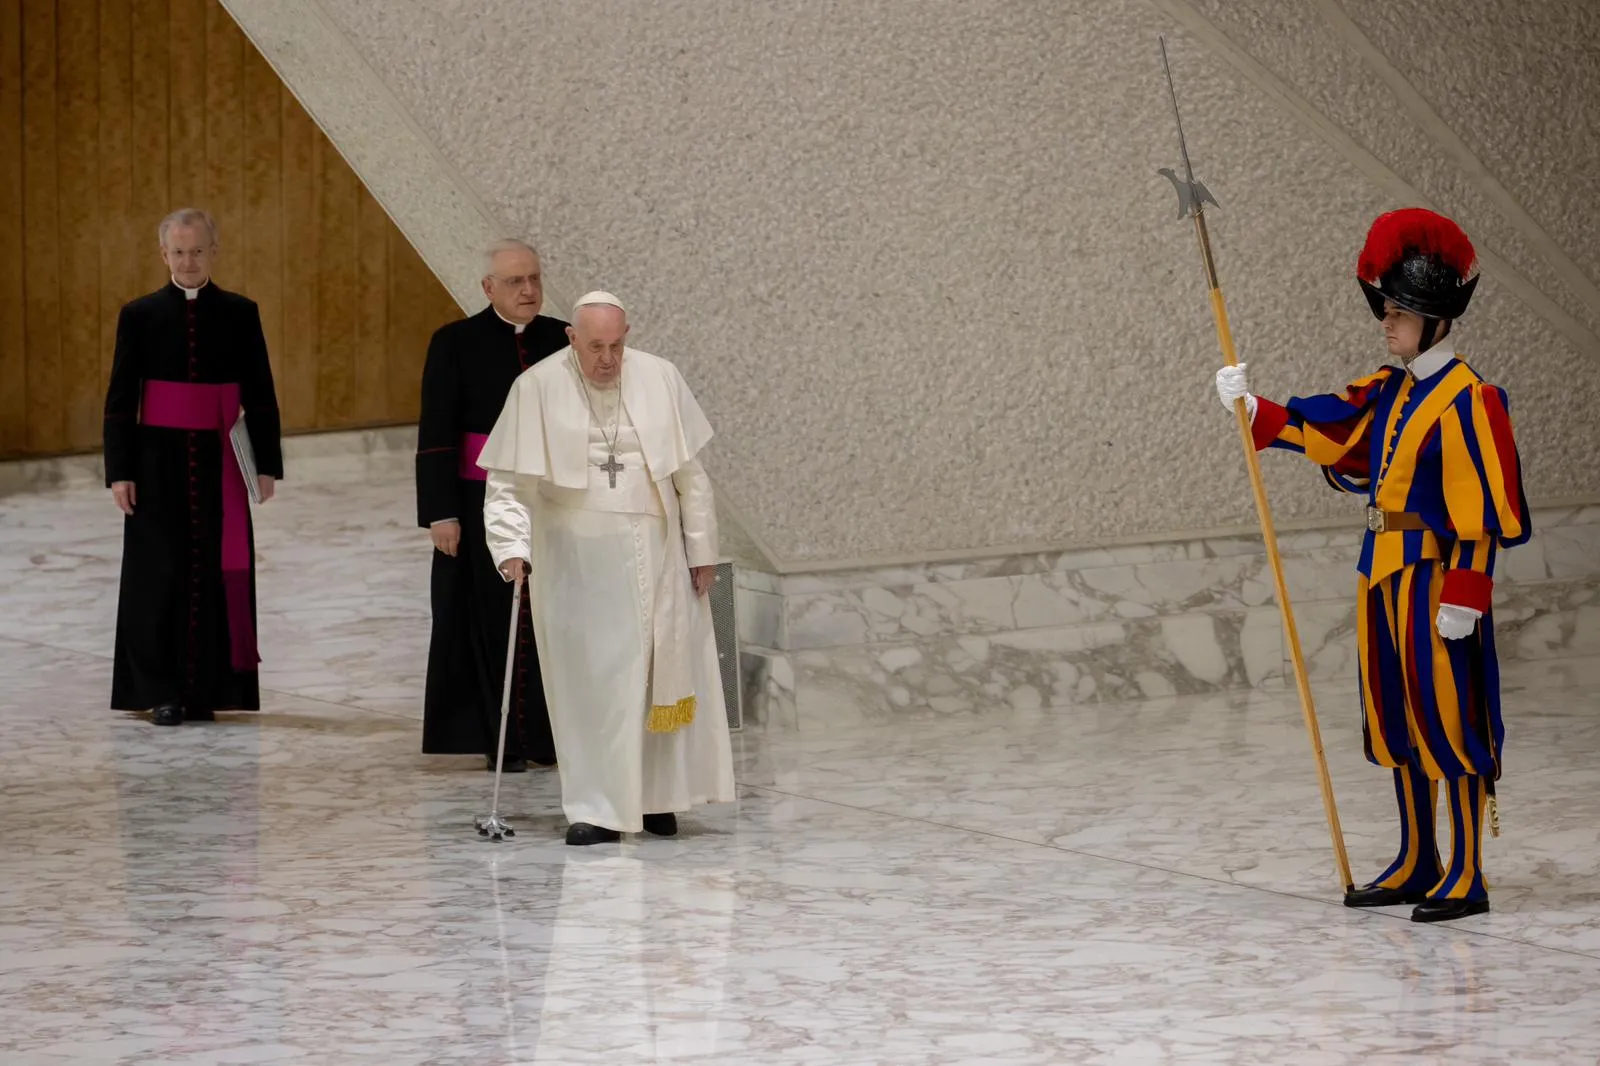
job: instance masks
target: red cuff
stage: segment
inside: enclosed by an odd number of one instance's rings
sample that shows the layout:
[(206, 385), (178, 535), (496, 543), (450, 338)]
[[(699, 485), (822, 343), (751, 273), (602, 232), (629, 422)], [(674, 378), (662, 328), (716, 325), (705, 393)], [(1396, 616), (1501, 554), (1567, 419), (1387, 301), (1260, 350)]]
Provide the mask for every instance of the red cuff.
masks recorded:
[(1262, 397), (1257, 397), (1256, 413), (1252, 423), (1252, 435), (1256, 450), (1263, 450), (1272, 444), (1289, 421), (1289, 413), (1286, 408)]
[(1469, 569), (1452, 569), (1445, 572), (1440, 598), (1441, 603), (1473, 609), (1487, 615), (1491, 605), (1493, 580), (1484, 573)]

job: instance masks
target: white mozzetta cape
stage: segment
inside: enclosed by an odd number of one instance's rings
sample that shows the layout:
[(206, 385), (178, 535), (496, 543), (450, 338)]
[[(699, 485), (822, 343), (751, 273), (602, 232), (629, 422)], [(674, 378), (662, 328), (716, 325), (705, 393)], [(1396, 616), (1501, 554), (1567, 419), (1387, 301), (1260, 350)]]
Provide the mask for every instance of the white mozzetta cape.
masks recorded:
[[(518, 377), (477, 463), (482, 469), (545, 479), (562, 488), (583, 489), (589, 486), (588, 455), (591, 415), (575, 366), (576, 357), (570, 346), (532, 366)], [(625, 348), (621, 381), (622, 397), (637, 432), (651, 479), (664, 482), (698, 454), (712, 438), (714, 432), (680, 372), (671, 362), (642, 351)]]

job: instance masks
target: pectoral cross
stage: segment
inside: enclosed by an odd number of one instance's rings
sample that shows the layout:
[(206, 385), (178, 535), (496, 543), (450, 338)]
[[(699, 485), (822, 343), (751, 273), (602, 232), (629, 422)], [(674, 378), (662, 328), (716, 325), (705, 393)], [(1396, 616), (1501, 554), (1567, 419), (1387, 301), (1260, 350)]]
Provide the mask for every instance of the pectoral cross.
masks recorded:
[(614, 454), (608, 456), (608, 461), (597, 466), (608, 474), (609, 484), (609, 488), (616, 488), (617, 474), (625, 469), (624, 465), (617, 461)]

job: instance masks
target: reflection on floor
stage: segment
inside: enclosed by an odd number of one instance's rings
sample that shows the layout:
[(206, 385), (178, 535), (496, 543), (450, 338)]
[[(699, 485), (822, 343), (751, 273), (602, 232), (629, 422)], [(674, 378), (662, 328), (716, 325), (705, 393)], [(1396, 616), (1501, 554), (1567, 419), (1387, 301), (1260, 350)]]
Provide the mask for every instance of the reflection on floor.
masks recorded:
[[(685, 836), (577, 851), (560, 845), (556, 782), (549, 772), (507, 779), (517, 840), (496, 846), (471, 831), (490, 782), (479, 761), (417, 755), (427, 560), (403, 464), (326, 463), (259, 514), (267, 713), (165, 731), (105, 710), (120, 527), (101, 491), (0, 498), (0, 1059), (9, 1063), (632, 1063), (893, 1064), (1595, 1062), (1600, 1046), (1600, 667), (1590, 661), (1508, 668), (1509, 768), (1501, 790), (1505, 836), (1488, 844), (1495, 913), (1448, 927), (1412, 926), (1402, 912), (1358, 913), (1340, 908), (1313, 774), (1293, 696), (1259, 693), (987, 715), (811, 735), (737, 736), (742, 801), (686, 820)], [(1362, 762), (1351, 694), (1335, 687), (1322, 694), (1324, 726), (1357, 876), (1377, 871), (1394, 847), (1388, 779)]]

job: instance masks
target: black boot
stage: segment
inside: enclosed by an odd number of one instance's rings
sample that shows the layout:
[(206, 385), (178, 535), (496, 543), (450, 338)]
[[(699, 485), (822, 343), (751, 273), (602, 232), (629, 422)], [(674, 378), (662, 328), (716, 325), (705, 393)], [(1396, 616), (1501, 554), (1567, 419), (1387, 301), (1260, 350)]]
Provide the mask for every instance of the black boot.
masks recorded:
[(183, 713), (185, 722), (216, 722), (215, 712), (208, 710), (194, 710), (185, 708)]
[[(503, 773), (523, 773), (527, 771), (527, 761), (519, 757), (509, 756), (504, 758)], [(493, 773), (496, 768), (496, 757), (492, 756), (486, 756), (486, 771)]]
[(618, 832), (586, 823), (574, 823), (569, 828), (566, 835), (566, 844), (574, 846), (585, 846), (619, 841), (622, 835)]
[(158, 706), (153, 709), (151, 716), (152, 723), (159, 726), (177, 726), (183, 724), (185, 717), (183, 709), (180, 705), (173, 703), (167, 703)]
[(1369, 885), (1347, 891), (1344, 897), (1344, 905), (1353, 908), (1370, 908), (1420, 904), (1426, 900), (1426, 893), (1422, 891), (1413, 891), (1400, 888), (1389, 888), (1376, 885)]
[(676, 816), (672, 813), (663, 813), (659, 814), (647, 814), (643, 816), (643, 827), (644, 831), (653, 835), (663, 837), (671, 837), (676, 835), (678, 831)]
[(1429, 899), (1419, 904), (1412, 913), (1411, 921), (1422, 923), (1433, 923), (1449, 921), (1489, 912), (1490, 906), (1488, 899), (1473, 900), (1465, 899)]

